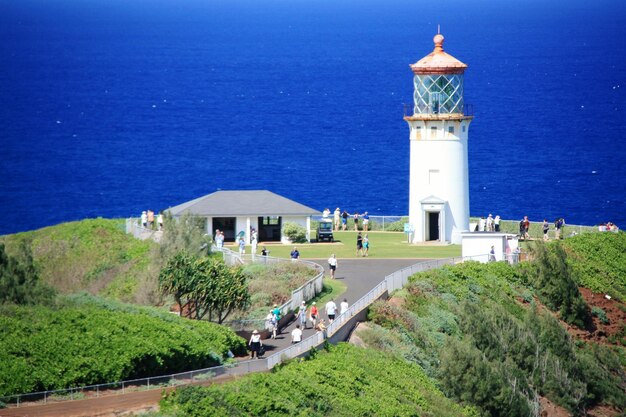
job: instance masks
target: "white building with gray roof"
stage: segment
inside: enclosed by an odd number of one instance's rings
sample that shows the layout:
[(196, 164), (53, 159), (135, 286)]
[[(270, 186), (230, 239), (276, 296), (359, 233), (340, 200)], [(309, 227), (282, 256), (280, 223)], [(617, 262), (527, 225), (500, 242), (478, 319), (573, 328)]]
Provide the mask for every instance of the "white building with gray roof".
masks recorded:
[(250, 245), (251, 229), (257, 230), (259, 242), (285, 242), (282, 232), (283, 225), (287, 222), (297, 223), (307, 230), (307, 239), (310, 240), (311, 230), (311, 216), (322, 214), (316, 210), (274, 193), (266, 190), (234, 190), (232, 191), (219, 191), (203, 196), (168, 209), (174, 217), (179, 217), (185, 214), (206, 218), (207, 232), (212, 236), (217, 229), (223, 231), (227, 242), (233, 242), (239, 234), (243, 231), (246, 243)]

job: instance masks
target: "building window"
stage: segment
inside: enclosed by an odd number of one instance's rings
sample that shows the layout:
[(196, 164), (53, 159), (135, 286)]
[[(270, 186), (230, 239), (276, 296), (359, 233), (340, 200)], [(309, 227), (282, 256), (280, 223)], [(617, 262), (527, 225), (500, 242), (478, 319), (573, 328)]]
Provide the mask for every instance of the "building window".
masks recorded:
[(448, 129), (448, 133), (452, 135), (454, 135), (454, 126), (449, 126)]
[(439, 184), (439, 170), (432, 169), (430, 170), (429, 171), (429, 185), (434, 186), (438, 186)]
[(463, 125), (462, 128), (462, 132), (465, 133), (466, 131), (466, 125)]
[(417, 139), (421, 139), (421, 128), (420, 126), (416, 126), (414, 127), (415, 131), (415, 135)]
[(262, 224), (266, 226), (267, 225), (276, 225), (280, 224), (280, 217), (278, 216), (266, 216), (268, 217), (263, 217), (263, 221)]
[(435, 126), (431, 127), (431, 138), (433, 138), (433, 139), (437, 137), (437, 128), (438, 127)]

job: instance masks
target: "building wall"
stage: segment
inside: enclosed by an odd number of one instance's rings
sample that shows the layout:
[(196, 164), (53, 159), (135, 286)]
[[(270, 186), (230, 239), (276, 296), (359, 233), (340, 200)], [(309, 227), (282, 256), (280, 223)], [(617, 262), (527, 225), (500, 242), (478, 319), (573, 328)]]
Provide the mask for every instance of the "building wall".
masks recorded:
[[(424, 213), (420, 201), (430, 196), (434, 196), (447, 202), (444, 211), (440, 215), (445, 215), (445, 229), (440, 231), (440, 240), (461, 244), (461, 232), (469, 230), (469, 189), (467, 144), (469, 120), (455, 121), (443, 120), (409, 121), (410, 129), (410, 163), (409, 220), (415, 232), (413, 242), (419, 242), (424, 241), (425, 233)], [(449, 132), (449, 128), (453, 128), (453, 132)]]

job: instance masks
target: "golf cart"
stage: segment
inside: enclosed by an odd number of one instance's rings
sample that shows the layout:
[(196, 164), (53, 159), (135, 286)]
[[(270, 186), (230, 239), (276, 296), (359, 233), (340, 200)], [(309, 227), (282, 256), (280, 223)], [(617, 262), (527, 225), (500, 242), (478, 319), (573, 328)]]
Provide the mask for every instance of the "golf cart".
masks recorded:
[(320, 221), (318, 226), (317, 233), (317, 241), (319, 242), (323, 241), (334, 242), (333, 231), (333, 225), (331, 221)]

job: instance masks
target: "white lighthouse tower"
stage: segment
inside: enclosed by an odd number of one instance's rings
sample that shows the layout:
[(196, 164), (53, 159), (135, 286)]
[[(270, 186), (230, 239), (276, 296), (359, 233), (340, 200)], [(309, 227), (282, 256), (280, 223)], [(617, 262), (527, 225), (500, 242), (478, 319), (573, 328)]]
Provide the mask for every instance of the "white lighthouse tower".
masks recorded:
[(413, 231), (413, 242), (437, 241), (461, 244), (461, 232), (469, 230), (468, 132), (469, 125), (473, 117), (466, 115), (463, 96), (463, 74), (468, 66), (443, 51), (444, 36), (437, 34), (434, 38), (434, 51), (410, 66), (414, 74), (414, 100), (412, 112), (404, 117), (410, 128), (410, 179), (409, 202), (409, 222)]

